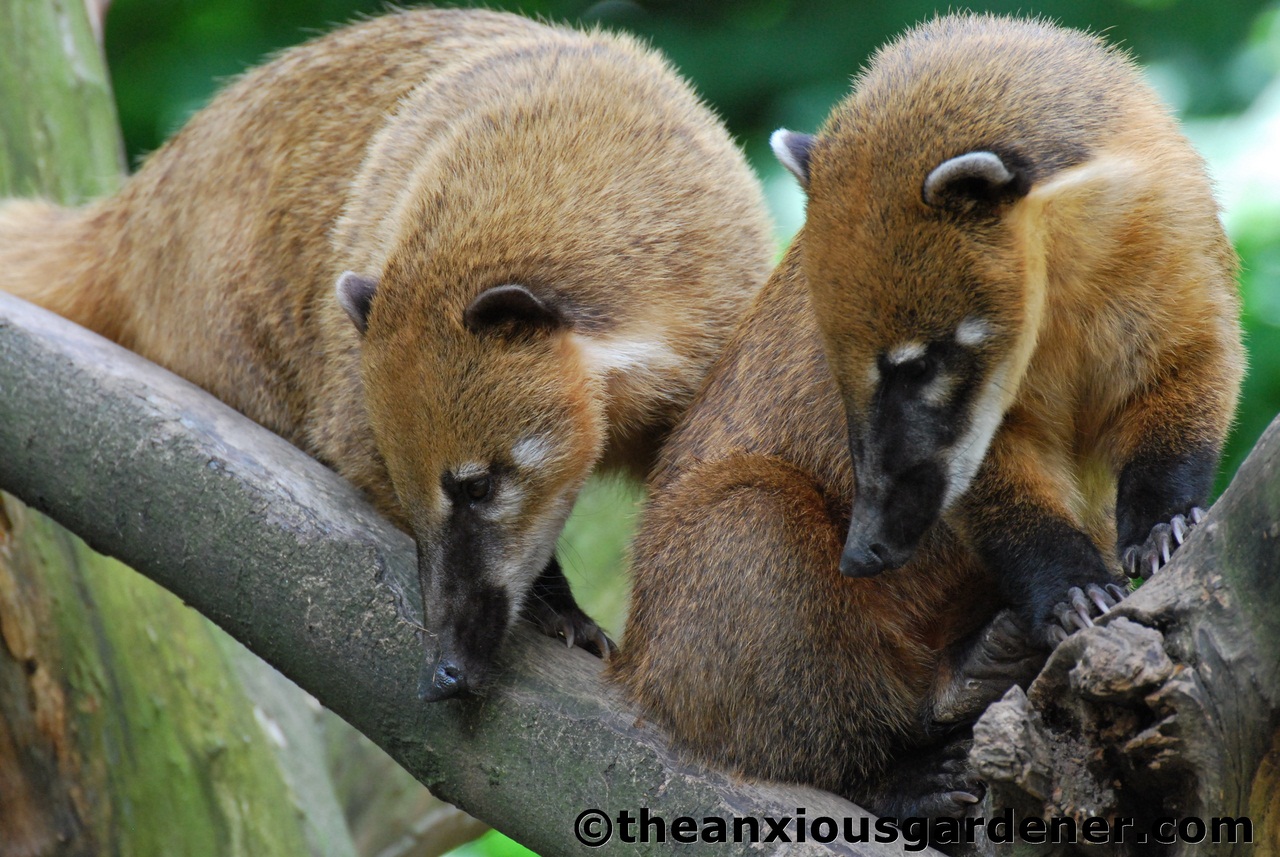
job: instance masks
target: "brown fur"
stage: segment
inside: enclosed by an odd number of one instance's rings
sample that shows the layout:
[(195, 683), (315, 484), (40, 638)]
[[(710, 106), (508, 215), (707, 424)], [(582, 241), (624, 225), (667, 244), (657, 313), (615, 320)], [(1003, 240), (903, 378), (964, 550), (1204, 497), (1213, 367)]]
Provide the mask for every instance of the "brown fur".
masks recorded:
[[(662, 59), (628, 37), (541, 25), (509, 14), (422, 9), (363, 22), (288, 51), (227, 87), (113, 196), (76, 211), (15, 200), (0, 208), (0, 288), (36, 301), (189, 378), (348, 477), (425, 548), (439, 542), (441, 472), (472, 462), (508, 462), (514, 444), (532, 436), (543, 443), (540, 467), (504, 470), (505, 487), (524, 501), (492, 527), (498, 546), (490, 583), (509, 588), (512, 613), (548, 555), (580, 484), (598, 464), (643, 475), (672, 422), (684, 410), (740, 312), (768, 274), (770, 232), (758, 184), (721, 125)], [(481, 290), (504, 283), (526, 284), (562, 310), (568, 324), (544, 335), (477, 335), (463, 326), (463, 311)], [(335, 281), (347, 269), (379, 281), (363, 339), (335, 299)]]
[[(1137, 452), (1157, 444), (1176, 450), (1203, 443), (1219, 449), (1231, 422), (1244, 366), (1234, 277), (1236, 258), (1222, 230), (1203, 164), (1129, 60), (1094, 37), (1040, 22), (970, 16), (938, 19), (881, 51), (818, 136), (812, 155), (803, 265), (832, 365), (849, 411), (860, 410), (872, 394), (867, 371), (878, 351), (904, 341), (947, 337), (966, 316), (981, 315), (996, 331), (984, 348), (992, 363), (1010, 361), (1000, 404), (1005, 416), (957, 524), (977, 527), (995, 498), (1014, 495), (1085, 530), (1114, 566), (1116, 477)], [(934, 166), (965, 151), (1009, 146), (1030, 163), (1031, 191), (989, 223), (940, 214), (921, 200), (921, 184)]]
[[(627, 631), (610, 675), (693, 756), (755, 776), (815, 784), (876, 807), (885, 796), (876, 784), (890, 759), (927, 740), (930, 714), (960, 680), (946, 651), (1008, 603), (972, 542), (975, 529), (1011, 534), (1051, 513), (1085, 529), (1114, 569), (1116, 471), (1143, 445), (1222, 442), (1242, 372), (1232, 251), (1223, 237), (1201, 164), (1127, 60), (1090, 37), (1038, 23), (962, 15), (927, 23), (881, 51), (811, 145), (806, 223), (664, 452), (633, 559), (634, 589)], [(907, 565), (875, 577), (843, 578), (837, 570), (855, 488), (845, 413), (859, 413), (873, 393), (876, 356), (902, 343), (949, 337), (971, 315), (988, 320), (993, 334), (981, 347), (1014, 365), (1003, 394), (1004, 419), (970, 493), (930, 529)], [(1030, 192), (996, 219), (980, 222), (940, 213), (922, 201), (922, 183), (937, 165), (960, 154), (1009, 142), (1039, 155)]]
[(646, 713), (668, 729), (676, 745), (707, 762), (761, 777), (806, 783), (868, 801), (871, 781), (882, 771), (893, 750), (921, 742), (921, 722), (945, 650), (987, 621), (997, 608), (980, 591), (986, 576), (946, 528), (935, 528), (916, 560), (903, 569), (872, 579), (844, 579), (837, 568), (853, 487), (839, 396), (826, 363), (798, 265), (801, 236), (760, 294), (687, 416), (665, 448), (650, 488), (652, 498), (634, 548), (631, 609), (623, 645), (609, 671)]

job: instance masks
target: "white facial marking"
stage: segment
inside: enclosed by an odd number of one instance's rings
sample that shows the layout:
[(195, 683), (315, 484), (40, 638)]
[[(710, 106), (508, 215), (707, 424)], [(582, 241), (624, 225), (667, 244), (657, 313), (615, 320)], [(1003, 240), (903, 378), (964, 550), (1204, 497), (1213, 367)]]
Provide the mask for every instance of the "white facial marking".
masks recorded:
[(866, 374), (867, 382), (870, 386), (876, 386), (880, 381), (880, 371), (877, 363), (873, 362), (867, 366)]
[(539, 468), (550, 458), (553, 448), (551, 443), (545, 436), (527, 436), (518, 441), (511, 450), (511, 458), (516, 467), (525, 470), (533, 470)]
[(946, 405), (950, 398), (955, 386), (955, 379), (953, 375), (944, 373), (938, 375), (923, 388), (920, 392), (921, 399), (928, 404), (939, 407)]
[(1004, 414), (1004, 385), (1009, 366), (1005, 364), (995, 371), (982, 390), (973, 406), (969, 427), (956, 444), (949, 462), (948, 485), (942, 506), (944, 511), (968, 488), (978, 471), (996, 431), (1002, 422)]
[(887, 359), (890, 364), (898, 365), (922, 358), (926, 352), (926, 344), (916, 341), (911, 341), (895, 346), (887, 352)]
[(524, 489), (510, 480), (501, 480), (495, 487), (493, 495), (489, 502), (479, 508), (479, 514), (488, 521), (508, 521), (516, 517), (520, 514), (525, 496)]
[(983, 343), (992, 333), (991, 327), (986, 320), (972, 316), (965, 319), (957, 328), (955, 334), (955, 339), (958, 344), (965, 347), (974, 347)]
[(489, 469), (487, 465), (476, 462), (467, 462), (454, 469), (454, 478), (461, 481), (482, 476), (488, 473)]
[(676, 354), (661, 340), (631, 339), (620, 337), (600, 337), (578, 336), (577, 341), (588, 364), (603, 375), (618, 372), (626, 372), (647, 368), (651, 369), (664, 368), (676, 365), (680, 362)]

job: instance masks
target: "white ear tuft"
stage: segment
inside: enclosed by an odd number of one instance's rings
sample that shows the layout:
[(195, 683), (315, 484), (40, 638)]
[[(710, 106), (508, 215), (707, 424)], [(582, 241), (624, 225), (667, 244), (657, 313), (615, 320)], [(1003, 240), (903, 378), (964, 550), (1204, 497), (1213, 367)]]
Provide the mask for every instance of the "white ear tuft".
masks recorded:
[(378, 282), (375, 277), (358, 274), (352, 271), (345, 271), (338, 279), (335, 290), (339, 303), (362, 335), (366, 332), (369, 312), (372, 300), (377, 290)]
[(972, 151), (945, 161), (932, 170), (925, 180), (922, 194), (924, 202), (931, 207), (951, 208), (972, 203), (994, 203), (1011, 194), (1015, 189), (1016, 175), (997, 154), (989, 151)]
[(809, 158), (814, 139), (811, 135), (795, 132), (785, 129), (778, 129), (770, 136), (770, 145), (776, 157), (800, 182), (802, 186), (807, 186), (809, 179)]

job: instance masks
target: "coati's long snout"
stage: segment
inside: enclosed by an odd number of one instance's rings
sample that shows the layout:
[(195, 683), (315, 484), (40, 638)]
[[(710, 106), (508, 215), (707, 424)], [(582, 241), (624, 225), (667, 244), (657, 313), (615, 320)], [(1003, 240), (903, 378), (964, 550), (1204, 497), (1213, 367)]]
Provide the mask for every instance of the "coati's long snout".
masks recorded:
[(511, 614), (511, 595), (504, 587), (487, 582), (483, 569), (476, 569), (478, 555), (472, 544), (455, 542), (451, 547), (441, 551), (438, 545), (420, 544), (418, 550), (419, 578), (424, 591), (424, 605), (429, 613), (424, 619), (431, 638), (428, 642), (428, 670), (419, 686), (419, 694), (424, 701), (439, 701), (483, 687), (490, 675), (496, 651), (509, 629)]
[(926, 531), (938, 518), (946, 488), (945, 477), (940, 466), (931, 460), (898, 475), (877, 474), (882, 487), (878, 490), (862, 490), (872, 469), (864, 466), (858, 473), (864, 477), (854, 501), (850, 527), (840, 562), (840, 571), (848, 577), (869, 577), (901, 567), (910, 560)]
[(927, 354), (923, 348), (921, 355), (907, 362), (881, 358), (877, 386), (865, 414), (850, 413), (850, 450), (857, 481), (847, 540), (840, 560), (840, 572), (850, 577), (869, 577), (907, 564), (928, 529), (936, 522), (956, 493), (953, 487), (962, 474), (954, 474), (956, 460), (974, 440), (959, 429), (972, 420), (964, 388), (974, 386), (967, 376), (964, 384), (949, 384), (956, 399), (929, 394), (928, 388), (940, 372), (959, 372), (954, 354), (949, 358)]

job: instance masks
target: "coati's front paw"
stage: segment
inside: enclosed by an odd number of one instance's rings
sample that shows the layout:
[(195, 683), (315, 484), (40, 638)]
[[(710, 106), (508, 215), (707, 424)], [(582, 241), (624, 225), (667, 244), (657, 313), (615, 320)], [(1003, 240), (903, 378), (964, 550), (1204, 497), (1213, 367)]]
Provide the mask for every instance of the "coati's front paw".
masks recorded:
[(1125, 597), (1125, 590), (1112, 582), (1102, 586), (1090, 583), (1085, 587), (1072, 587), (1068, 590), (1066, 599), (1055, 604), (1051, 611), (1055, 621), (1045, 623), (1042, 627), (1042, 639), (1051, 647), (1055, 647), (1075, 631), (1094, 626), (1093, 620), (1107, 613)]
[(1155, 525), (1143, 544), (1131, 546), (1124, 550), (1121, 558), (1122, 568), (1129, 577), (1147, 579), (1169, 562), (1172, 554), (1185, 540), (1191, 528), (1200, 522), (1205, 516), (1204, 510), (1195, 506), (1185, 515), (1175, 515), (1169, 522)]
[(534, 598), (525, 608), (525, 616), (547, 636), (565, 641), (569, 648), (576, 646), (607, 660), (617, 647), (606, 633), (576, 605), (561, 605), (557, 608)]
[(570, 648), (576, 646), (607, 660), (616, 647), (610, 638), (577, 604), (559, 562), (553, 558), (534, 582), (522, 611), (525, 618), (532, 622), (545, 634), (551, 637), (564, 640)]

